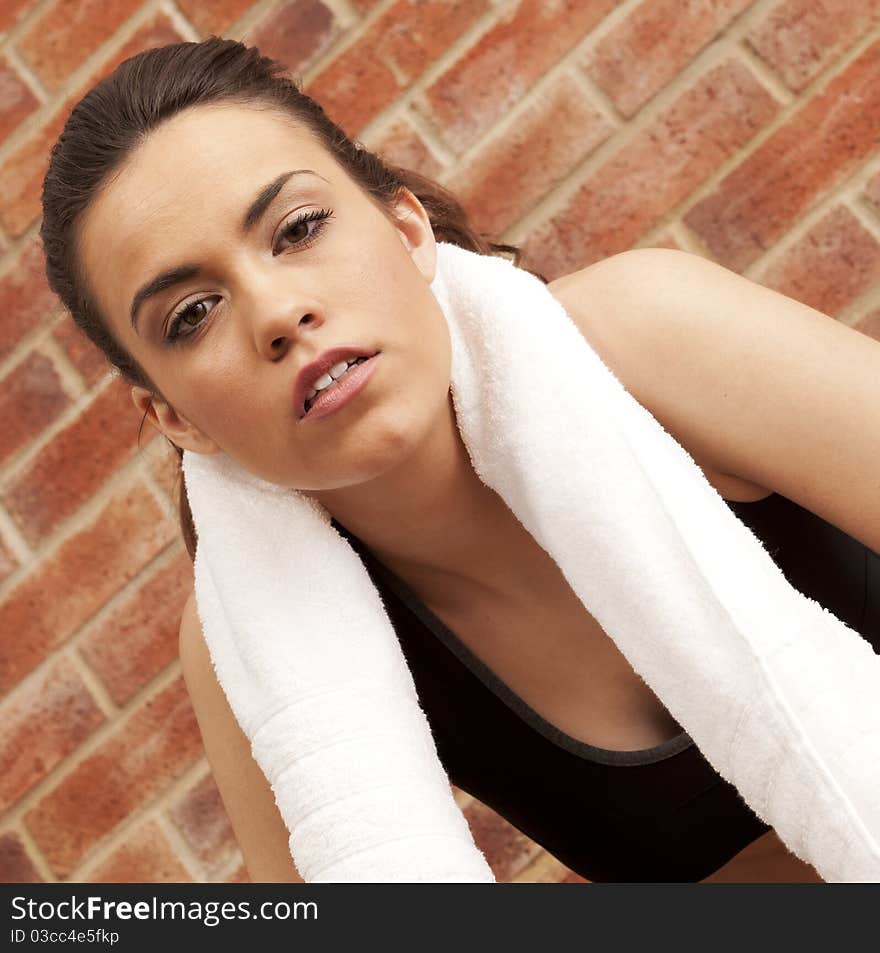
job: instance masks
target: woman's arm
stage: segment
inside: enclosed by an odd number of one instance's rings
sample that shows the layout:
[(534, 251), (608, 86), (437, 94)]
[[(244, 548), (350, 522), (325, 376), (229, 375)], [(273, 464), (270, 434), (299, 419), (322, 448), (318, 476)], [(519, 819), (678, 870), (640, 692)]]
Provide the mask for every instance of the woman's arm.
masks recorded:
[(288, 846), (288, 831), (278, 809), (269, 782), (251, 754), (250, 743), (238, 724), (216, 677), (196, 611), (194, 594), (189, 596), (181, 620), (179, 645), (183, 674), (200, 729), (207, 758), (252, 881), (304, 883), (295, 867)]
[(778, 491), (880, 553), (880, 411), (880, 343), (793, 299), (758, 284), (700, 256), (672, 249), (644, 248), (618, 254), (553, 283), (552, 290), (593, 347), (629, 391), (697, 459), (705, 460), (717, 471)]

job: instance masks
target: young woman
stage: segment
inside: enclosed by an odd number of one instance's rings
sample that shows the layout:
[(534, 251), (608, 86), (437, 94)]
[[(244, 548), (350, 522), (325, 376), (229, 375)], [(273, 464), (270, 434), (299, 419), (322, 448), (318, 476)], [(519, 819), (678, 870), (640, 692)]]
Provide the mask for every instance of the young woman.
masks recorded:
[[(233, 40), (212, 39), (151, 50), (125, 62), (77, 105), (54, 151), (44, 187), (42, 231), (49, 281), (82, 329), (131, 385), (135, 404), (181, 454), (225, 452), (260, 478), (312, 494), (361, 555), (388, 608), (449, 776), (590, 880), (819, 880), (812, 868), (795, 858), (714, 770), (573, 594), (554, 562), (473, 471), (459, 434), (450, 395), (450, 345), (444, 318), (431, 289), (438, 240), (487, 254), (518, 251), (477, 237), (453, 196), (425, 178), (387, 164), (349, 139), (269, 61)], [(869, 402), (880, 364), (880, 344), (696, 256), (657, 248), (613, 256), (547, 286), (620, 380), (687, 449), (734, 511), (762, 538), (791, 581), (878, 645), (877, 599), (865, 595), (880, 538), (877, 508), (864, 515), (856, 505), (868, 497), (868, 454), (878, 423), (854, 418)], [(253, 880), (298, 881), (284, 825), (266, 781), (218, 685), (190, 596), (180, 628), (181, 660), (208, 758)], [(366, 388), (334, 413), (305, 420), (291, 390), (299, 368), (340, 344), (380, 360)], [(194, 530), (181, 486), (181, 521), (188, 552), (195, 552)]]

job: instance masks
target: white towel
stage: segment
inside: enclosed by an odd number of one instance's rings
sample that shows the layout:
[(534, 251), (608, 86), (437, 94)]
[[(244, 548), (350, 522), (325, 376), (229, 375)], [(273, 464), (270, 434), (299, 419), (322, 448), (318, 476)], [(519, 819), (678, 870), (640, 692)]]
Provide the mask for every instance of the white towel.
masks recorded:
[[(880, 658), (860, 635), (789, 584), (755, 535), (731, 512), (691, 457), (625, 389), (589, 345), (543, 282), (508, 261), (439, 242), (433, 291), (447, 320), (452, 344), (451, 386), (457, 423), (478, 477), (500, 495), (520, 522), (555, 561), (578, 597), (723, 778), (732, 783), (759, 818), (774, 827), (786, 846), (828, 881), (880, 881)], [(395, 632), (365, 567), (323, 507), (298, 491), (274, 486), (250, 474), (224, 453), (207, 456), (185, 451), (182, 466), (198, 539), (194, 568), (197, 609), (218, 679), (276, 796), (296, 866), (307, 882), (492, 882), (494, 878), (456, 805)], [(546, 381), (553, 380), (553, 413), (547, 414)]]

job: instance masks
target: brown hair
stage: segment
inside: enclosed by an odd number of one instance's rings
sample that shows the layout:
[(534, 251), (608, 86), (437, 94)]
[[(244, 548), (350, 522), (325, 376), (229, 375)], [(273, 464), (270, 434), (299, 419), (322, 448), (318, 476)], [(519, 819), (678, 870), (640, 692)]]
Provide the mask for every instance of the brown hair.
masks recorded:
[[(46, 261), (47, 280), (83, 333), (94, 343), (126, 382), (159, 393), (142, 368), (112, 334), (91, 297), (76, 253), (77, 225), (87, 206), (153, 128), (187, 107), (220, 101), (280, 108), (313, 134), (371, 200), (388, 216), (403, 187), (409, 189), (425, 207), (436, 239), (485, 255), (512, 254), (518, 268), (520, 252), (516, 246), (495, 243), (476, 233), (456, 197), (436, 182), (416, 172), (392, 165), (349, 138), (286, 73), (284, 65), (235, 40), (212, 36), (200, 42), (183, 42), (150, 49), (123, 61), (75, 105), (53, 150), (43, 186), (41, 235)], [(196, 536), (181, 467), (178, 473), (178, 500), (180, 524), (187, 553), (194, 560)], [(183, 450), (168, 440), (182, 462)]]

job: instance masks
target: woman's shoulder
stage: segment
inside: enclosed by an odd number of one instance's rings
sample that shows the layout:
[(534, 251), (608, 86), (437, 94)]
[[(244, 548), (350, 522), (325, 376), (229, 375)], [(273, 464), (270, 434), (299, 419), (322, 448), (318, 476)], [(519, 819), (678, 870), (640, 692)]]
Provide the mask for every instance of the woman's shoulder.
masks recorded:
[(562, 306), (584, 338), (630, 394), (659, 419), (658, 411), (668, 410), (672, 397), (671, 388), (677, 386), (657, 363), (657, 338), (663, 336), (668, 309), (661, 308), (658, 284), (669, 270), (669, 255), (677, 256), (685, 253), (663, 248), (638, 248), (615, 254), (548, 283), (547, 288)]
[[(708, 480), (724, 499), (748, 502), (766, 497), (771, 490), (740, 475), (729, 473), (715, 460), (701, 435), (705, 429), (696, 416), (704, 404), (698, 399), (702, 378), (700, 374), (669, 374), (657, 357), (657, 340), (664, 335), (665, 310), (652, 304), (658, 297), (657, 284), (672, 261), (679, 262), (682, 256), (693, 258), (689, 253), (667, 248), (638, 248), (619, 253), (550, 282), (546, 287), (554, 295), (588, 343), (623, 386), (693, 458)], [(678, 351), (687, 350), (689, 338), (685, 335), (676, 335), (675, 346)], [(688, 355), (679, 353), (679, 359), (687, 363)]]

